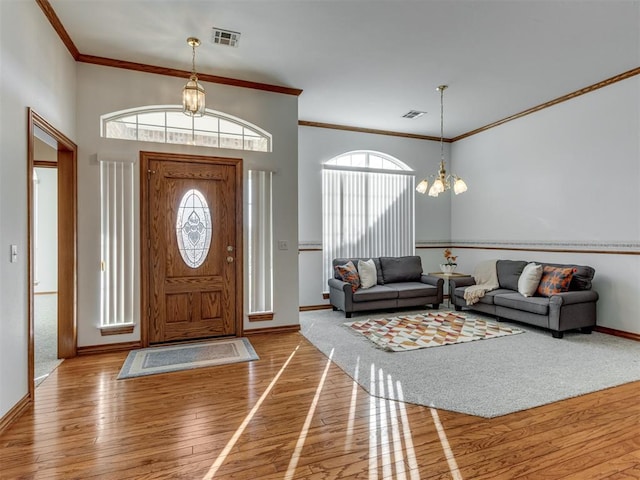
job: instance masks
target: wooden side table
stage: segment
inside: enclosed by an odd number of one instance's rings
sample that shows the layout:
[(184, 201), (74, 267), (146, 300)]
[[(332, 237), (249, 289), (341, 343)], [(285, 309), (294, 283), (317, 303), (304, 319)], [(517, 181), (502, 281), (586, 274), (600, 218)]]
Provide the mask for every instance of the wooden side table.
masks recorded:
[(451, 297), (449, 293), (449, 279), (454, 278), (471, 277), (471, 274), (461, 273), (457, 273), (429, 272), (428, 275), (436, 276), (445, 280), (444, 293), (444, 298), (447, 302), (447, 308), (450, 308), (450, 299)]

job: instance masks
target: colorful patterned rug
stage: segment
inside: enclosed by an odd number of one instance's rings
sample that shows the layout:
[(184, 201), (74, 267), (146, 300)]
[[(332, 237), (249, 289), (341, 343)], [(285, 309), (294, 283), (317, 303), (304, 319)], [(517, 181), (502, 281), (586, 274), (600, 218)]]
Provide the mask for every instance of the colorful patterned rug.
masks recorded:
[(427, 313), (419, 315), (364, 320), (345, 323), (349, 327), (363, 335), (381, 349), (394, 352), (407, 351), (423, 348), (446, 345), (499, 337), (523, 333), (520, 329), (501, 325), (496, 322), (478, 318), (456, 312), (445, 312)]

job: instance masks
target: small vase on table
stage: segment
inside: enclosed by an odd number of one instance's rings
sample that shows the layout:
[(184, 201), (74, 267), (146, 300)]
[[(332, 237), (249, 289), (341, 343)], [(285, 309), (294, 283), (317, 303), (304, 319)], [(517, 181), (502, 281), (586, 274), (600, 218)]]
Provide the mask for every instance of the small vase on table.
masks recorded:
[(457, 265), (453, 264), (440, 264), (440, 268), (443, 273), (445, 274), (449, 274), (454, 273), (455, 269), (456, 269)]

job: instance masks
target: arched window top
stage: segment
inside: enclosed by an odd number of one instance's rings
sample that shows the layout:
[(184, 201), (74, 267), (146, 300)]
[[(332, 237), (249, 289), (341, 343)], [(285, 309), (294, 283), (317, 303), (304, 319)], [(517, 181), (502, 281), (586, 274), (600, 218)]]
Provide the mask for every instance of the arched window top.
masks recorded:
[(329, 168), (365, 171), (369, 170), (390, 172), (410, 172), (414, 171), (410, 167), (400, 160), (391, 156), (380, 152), (365, 150), (358, 150), (345, 153), (335, 157), (325, 162), (324, 167)]
[(182, 114), (182, 105), (158, 105), (140, 107), (109, 113), (101, 116), (101, 137), (211, 147), (253, 151), (272, 152), (272, 136), (266, 131), (244, 120), (225, 113), (209, 109), (205, 109), (205, 115), (201, 117), (192, 117)]

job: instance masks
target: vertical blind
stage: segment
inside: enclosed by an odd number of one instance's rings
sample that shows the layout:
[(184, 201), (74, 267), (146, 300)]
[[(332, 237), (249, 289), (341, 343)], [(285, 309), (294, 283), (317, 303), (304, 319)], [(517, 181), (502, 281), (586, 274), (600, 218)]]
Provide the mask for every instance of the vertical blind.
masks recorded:
[(112, 161), (100, 160), (101, 228), (101, 305), (100, 327), (117, 326), (134, 322), (134, 213), (133, 208), (134, 174), (133, 163), (126, 161)]
[(248, 170), (248, 205), (249, 209), (248, 260), (249, 313), (273, 312), (273, 256), (272, 233), (272, 180), (273, 172), (268, 171)]
[(327, 288), (328, 279), (333, 277), (332, 259), (342, 257), (365, 257), (413, 255), (415, 251), (414, 202), (414, 175), (359, 171), (324, 168), (323, 174), (323, 285)]

